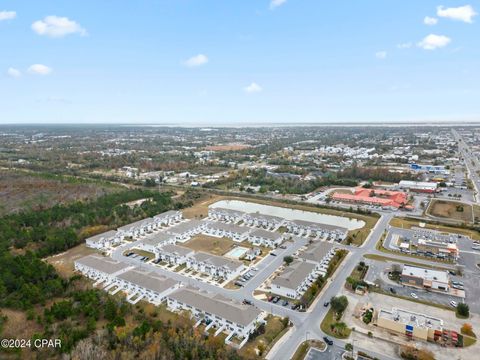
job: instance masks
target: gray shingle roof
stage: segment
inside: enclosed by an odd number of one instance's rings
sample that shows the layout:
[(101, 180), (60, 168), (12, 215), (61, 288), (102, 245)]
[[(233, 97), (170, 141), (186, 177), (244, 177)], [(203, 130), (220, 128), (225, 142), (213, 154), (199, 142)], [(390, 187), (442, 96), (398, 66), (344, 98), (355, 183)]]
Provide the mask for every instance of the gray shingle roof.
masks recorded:
[(277, 285), (291, 289), (297, 289), (304, 281), (311, 272), (315, 269), (315, 265), (307, 262), (299, 261), (295, 261), (285, 268), (283, 272), (278, 276), (273, 279), (272, 285)]
[(325, 256), (332, 250), (333, 246), (332, 244), (325, 242), (317, 242), (308, 246), (307, 250), (303, 252), (299, 255), (299, 258), (315, 262), (319, 262), (322, 261)]
[(261, 229), (256, 229), (251, 232), (252, 237), (253, 236), (256, 236), (262, 238), (264, 238), (272, 240), (276, 240), (282, 237), (281, 233), (273, 232)]
[(115, 237), (115, 236), (117, 232), (118, 231), (112, 230), (99, 234), (95, 235), (86, 239), (86, 240), (96, 242), (102, 239), (102, 238), (109, 239)]
[(113, 274), (130, 266), (131, 265), (121, 262), (115, 260), (98, 255), (89, 255), (75, 261), (75, 262), (107, 274)]
[(182, 222), (172, 227), (167, 230), (169, 233), (176, 234), (182, 234), (188, 232), (205, 224), (207, 224), (205, 222), (198, 220), (193, 219), (185, 222)]
[(177, 282), (169, 278), (164, 277), (157, 274), (153, 272), (149, 273), (142, 272), (138, 270), (129, 270), (124, 273), (117, 276), (118, 278), (139, 286), (146, 289), (159, 293), (159, 294), (169, 289), (174, 286)]
[(181, 288), (170, 295), (169, 297), (184, 304), (192, 306), (198, 309), (213, 315), (216, 315), (224, 319), (243, 326), (247, 326), (259, 316), (262, 312), (257, 308), (250, 305), (244, 305), (227, 299), (221, 296), (210, 293), (202, 292), (197, 289), (191, 288)]
[(241, 261), (230, 259), (220, 256), (218, 256), (203, 252), (198, 252), (192, 256), (196, 261), (201, 262), (212, 265), (218, 268), (221, 267), (226, 267), (232, 271), (236, 271), (240, 267), (244, 265)]
[(250, 228), (246, 227), (238, 226), (240, 225), (222, 223), (220, 222), (216, 222), (212, 221), (207, 224), (207, 227), (211, 229), (218, 230), (229, 231), (235, 233), (244, 234), (249, 232)]

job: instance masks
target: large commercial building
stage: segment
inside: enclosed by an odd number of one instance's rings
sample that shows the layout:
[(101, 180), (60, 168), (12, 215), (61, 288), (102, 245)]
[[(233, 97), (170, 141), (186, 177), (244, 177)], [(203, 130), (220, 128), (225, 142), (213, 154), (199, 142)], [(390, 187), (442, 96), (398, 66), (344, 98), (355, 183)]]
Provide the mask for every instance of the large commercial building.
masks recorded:
[(438, 188), (438, 184), (435, 182), (421, 182), (413, 181), (401, 180), (398, 185), (399, 189), (408, 190), (412, 192), (433, 193), (437, 192)]
[(399, 191), (391, 191), (375, 189), (368, 189), (360, 187), (356, 187), (353, 194), (335, 193), (332, 196), (332, 200), (360, 204), (364, 204), (392, 208), (400, 208), (406, 206), (408, 201), (408, 196), (406, 193)]
[(401, 282), (405, 285), (411, 286), (413, 287), (430, 289), (447, 292), (450, 287), (449, 275), (447, 271), (442, 271), (422, 268), (408, 265), (404, 265), (401, 276)]
[(403, 334), (409, 338), (413, 338), (427, 341), (437, 341), (438, 338), (442, 336), (443, 328), (443, 320), (422, 314), (396, 308), (390, 310), (381, 309), (378, 313), (377, 320), (377, 326), (397, 333)]

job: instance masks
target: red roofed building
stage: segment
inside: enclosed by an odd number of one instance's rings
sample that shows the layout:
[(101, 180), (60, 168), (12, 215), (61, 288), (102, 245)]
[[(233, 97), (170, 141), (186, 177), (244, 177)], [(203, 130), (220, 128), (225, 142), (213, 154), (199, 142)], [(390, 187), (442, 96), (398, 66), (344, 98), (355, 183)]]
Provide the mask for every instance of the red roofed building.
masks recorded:
[(352, 194), (334, 193), (332, 196), (332, 200), (343, 202), (349, 202), (353, 203), (373, 205), (385, 207), (392, 207), (397, 208), (404, 207), (408, 201), (408, 197), (407, 193), (398, 191), (378, 190), (362, 188), (363, 187), (356, 187), (353, 195)]

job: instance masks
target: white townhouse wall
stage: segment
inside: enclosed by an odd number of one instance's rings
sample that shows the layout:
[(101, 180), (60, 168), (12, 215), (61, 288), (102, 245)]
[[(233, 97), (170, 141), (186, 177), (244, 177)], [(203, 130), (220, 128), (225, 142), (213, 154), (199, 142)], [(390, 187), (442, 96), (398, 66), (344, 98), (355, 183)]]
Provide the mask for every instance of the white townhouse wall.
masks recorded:
[(116, 284), (122, 290), (127, 293), (127, 300), (131, 302), (135, 303), (142, 299), (154, 304), (158, 305), (164, 301), (166, 297), (179, 287), (180, 283), (166, 277), (160, 275), (154, 272), (144, 272), (136, 269), (132, 269), (116, 276)]
[(183, 215), (181, 211), (170, 210), (170, 211), (165, 212), (154, 216), (153, 219), (157, 227), (157, 229), (161, 227), (162, 226), (169, 226), (174, 224), (182, 220), (183, 219)]
[(178, 224), (168, 229), (167, 228), (167, 233), (175, 236), (175, 240), (182, 243), (188, 241), (192, 237), (204, 231), (208, 223), (204, 221), (196, 220), (192, 219)]
[(322, 236), (320, 237), (328, 236), (332, 237), (338, 240), (343, 240), (347, 235), (348, 229), (342, 227), (331, 225), (319, 223), (300, 220), (293, 220), (286, 223), (288, 231), (298, 235), (313, 236)]
[(187, 258), (186, 261), (187, 268), (191, 268), (196, 271), (210, 275), (214, 277), (221, 277), (227, 280), (230, 280), (239, 275), (246, 266), (240, 261), (231, 259), (202, 252), (197, 252), (192, 256)]
[(116, 275), (120, 274), (134, 267), (131, 265), (98, 255), (89, 255), (79, 259), (74, 262), (75, 271), (81, 272), (85, 276), (99, 283), (103, 282), (108, 283), (115, 281)]
[(121, 242), (122, 237), (118, 232), (114, 230), (109, 231), (93, 236), (86, 239), (86, 246), (92, 248), (98, 249), (102, 249)]
[(262, 227), (266, 229), (274, 229), (282, 225), (285, 220), (280, 217), (263, 214), (257, 213), (248, 213), (243, 217), (244, 221), (247, 225), (252, 226)]
[(241, 242), (247, 239), (249, 233), (251, 229), (244, 226), (240, 226), (233, 224), (224, 223), (213, 221), (207, 223), (204, 233), (209, 235), (229, 238), (237, 242)]
[(143, 239), (139, 241), (135, 244), (135, 247), (143, 250), (151, 252), (157, 255), (156, 257), (158, 257), (159, 248), (167, 244), (174, 244), (176, 241), (175, 236), (164, 232), (156, 232), (158, 233), (149, 234)]
[(271, 281), (271, 291), (276, 294), (293, 299), (299, 299), (318, 276), (316, 268), (316, 265), (308, 262), (300, 261), (296, 260), (288, 266), (277, 276)]
[(118, 228), (118, 232), (124, 237), (130, 237), (134, 238), (143, 235), (147, 232), (153, 231), (154, 222), (153, 218), (147, 218), (145, 219), (139, 220), (133, 223), (129, 224), (123, 226)]
[(161, 260), (173, 265), (181, 265), (186, 263), (187, 258), (191, 257), (196, 253), (191, 249), (186, 247), (168, 244), (158, 248), (158, 258)]
[(209, 327), (213, 325), (217, 328), (233, 335), (234, 334), (240, 337), (247, 337), (264, 321), (266, 314), (254, 306), (250, 305), (245, 305), (215, 294), (205, 292), (189, 287), (179, 289), (168, 296), (167, 301), (167, 305), (169, 309), (174, 311), (185, 310), (190, 311), (192, 315), (197, 321), (204, 320), (211, 321)]
[(223, 208), (217, 208), (209, 207), (208, 212), (209, 217), (216, 220), (221, 221), (236, 223), (243, 219), (245, 213), (241, 211), (232, 210)]
[(255, 229), (249, 234), (248, 241), (256, 245), (264, 246), (268, 247), (275, 248), (281, 244), (283, 240), (283, 235), (277, 232), (273, 232), (261, 229)]
[(305, 251), (301, 252), (298, 256), (298, 258), (304, 261), (311, 263), (315, 265), (317, 270), (327, 268), (336, 251), (333, 245), (327, 242), (318, 241), (309, 245)]

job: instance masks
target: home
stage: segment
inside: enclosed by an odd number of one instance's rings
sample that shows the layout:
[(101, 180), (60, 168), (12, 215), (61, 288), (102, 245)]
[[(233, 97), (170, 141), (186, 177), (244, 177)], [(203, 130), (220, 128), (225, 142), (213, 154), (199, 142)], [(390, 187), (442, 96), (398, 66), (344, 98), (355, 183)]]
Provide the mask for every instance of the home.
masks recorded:
[(245, 214), (244, 212), (222, 208), (217, 208), (209, 207), (208, 212), (209, 217), (215, 220), (220, 221), (235, 223), (239, 222), (243, 217)]
[(341, 227), (327, 224), (312, 222), (301, 220), (293, 220), (286, 223), (287, 228), (289, 232), (293, 233), (300, 236), (325, 237), (329, 237), (339, 241), (343, 240), (347, 235), (348, 229)]
[(262, 227), (266, 229), (275, 229), (282, 225), (285, 220), (280, 217), (263, 214), (257, 213), (247, 213), (243, 218), (246, 225), (251, 226)]
[(115, 280), (116, 275), (120, 274), (134, 267), (131, 266), (131, 265), (98, 255), (89, 255), (74, 261), (74, 270), (95, 281), (97, 285), (103, 282), (107, 284), (107, 285), (111, 283)]
[(193, 219), (178, 224), (168, 229), (167, 233), (175, 236), (175, 240), (179, 242), (185, 242), (189, 240), (194, 236), (204, 231), (207, 225), (207, 222)]
[(261, 255), (262, 253), (261, 249), (259, 248), (252, 248), (254, 249), (250, 249), (243, 255), (243, 259), (248, 261), (252, 261), (256, 259), (256, 257)]
[(134, 304), (143, 299), (155, 305), (159, 305), (165, 300), (167, 295), (171, 294), (175, 290), (179, 288), (179, 283), (169, 278), (164, 277), (154, 272), (147, 273), (136, 269), (132, 269), (116, 276), (116, 285), (123, 291), (127, 293), (127, 301)]
[(250, 228), (233, 224), (218, 222), (214, 221), (212, 222), (208, 222), (205, 228), (204, 233), (210, 235), (220, 237), (227, 237), (237, 242), (241, 242), (247, 239)]
[[(242, 304), (226, 298), (220, 295), (209, 293), (190, 287), (186, 287), (176, 290), (167, 297), (167, 305), (170, 310), (175, 311), (185, 310), (190, 312), (192, 316), (196, 321), (195, 327), (202, 323), (206, 325), (205, 332), (212, 328), (216, 328), (215, 335), (224, 332), (228, 334), (225, 341), (226, 343), (239, 348), (243, 346), (248, 340), (250, 334), (252, 334), (259, 325), (264, 322), (266, 314), (254, 306)], [(241, 343), (237, 345), (230, 340), (235, 337), (242, 339)]]
[(154, 216), (153, 218), (155, 223), (158, 229), (162, 226), (169, 226), (181, 221), (183, 217), (183, 215), (181, 211), (170, 210), (170, 211), (165, 212)]
[(194, 250), (186, 247), (168, 244), (158, 248), (158, 258), (162, 261), (166, 262), (172, 265), (181, 265), (186, 263), (187, 259), (195, 254)]
[(92, 248), (98, 249), (102, 249), (107, 248), (113, 245), (119, 244), (121, 242), (122, 238), (118, 232), (114, 230), (109, 231), (93, 236), (86, 239), (86, 246)]
[(156, 254), (158, 253), (158, 249), (166, 244), (175, 244), (176, 239), (174, 235), (169, 234), (165, 232), (158, 232), (146, 236), (146, 237), (136, 243), (134, 247)]
[(283, 240), (282, 234), (275, 232), (268, 231), (261, 229), (255, 229), (249, 234), (248, 241), (254, 244), (254, 245), (275, 248), (281, 244)]
[(327, 242), (317, 241), (307, 246), (307, 249), (299, 254), (298, 257), (304, 261), (314, 264), (317, 268), (317, 270), (321, 270), (325, 272), (330, 262), (334, 255), (336, 250), (334, 249), (333, 245)]
[(202, 252), (198, 252), (186, 259), (187, 268), (191, 268), (196, 271), (215, 277), (220, 277), (226, 280), (230, 280), (239, 275), (244, 268), (243, 262)]
[(128, 224), (118, 228), (118, 232), (121, 234), (122, 238), (128, 237), (135, 238), (153, 230), (154, 222), (153, 218), (148, 218), (140, 220), (130, 224)]
[(277, 276), (271, 281), (271, 291), (276, 294), (293, 299), (299, 299), (311, 285), (319, 275), (316, 272), (316, 265), (308, 262), (296, 260), (289, 265)]

